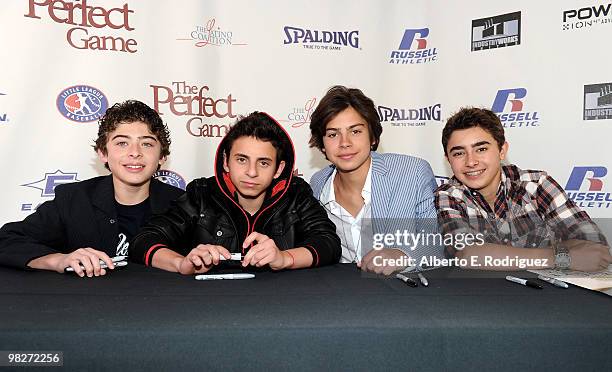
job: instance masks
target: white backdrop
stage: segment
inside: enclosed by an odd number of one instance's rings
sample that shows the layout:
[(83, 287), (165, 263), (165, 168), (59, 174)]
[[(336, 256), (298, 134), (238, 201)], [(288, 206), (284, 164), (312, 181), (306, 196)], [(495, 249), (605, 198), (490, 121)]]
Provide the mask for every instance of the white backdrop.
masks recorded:
[[(341, 84), (359, 88), (384, 108), (381, 151), (407, 153), (427, 159), (439, 177), (451, 175), (439, 142), (445, 119), (462, 106), (471, 105), (492, 108), (497, 96), (501, 115), (521, 115), (524, 120), (508, 120), (509, 160), (524, 168), (545, 169), (575, 197), (591, 200), (578, 202), (594, 217), (612, 217), (612, 161), (610, 145), (612, 130), (612, 103), (607, 87), (612, 85), (609, 44), (612, 33), (612, 4), (595, 0), (534, 2), (470, 1), (250, 1), (90, 0), (86, 1), (4, 0), (0, 6), (0, 159), (2, 178), (0, 223), (22, 219), (40, 203), (53, 197), (53, 185), (107, 174), (90, 147), (97, 132), (97, 118), (108, 105), (134, 97), (157, 109), (172, 132), (171, 157), (164, 167), (186, 180), (211, 175), (215, 149), (233, 116), (258, 110), (270, 113), (287, 128), (297, 147), (297, 171), (307, 179), (326, 163), (321, 154), (307, 147), (309, 114), (330, 85)], [(472, 51), (472, 41), (487, 44), (502, 43), (497, 47)], [(409, 117), (423, 107), (433, 114), (428, 117)], [(173, 173), (165, 179), (178, 179)]]

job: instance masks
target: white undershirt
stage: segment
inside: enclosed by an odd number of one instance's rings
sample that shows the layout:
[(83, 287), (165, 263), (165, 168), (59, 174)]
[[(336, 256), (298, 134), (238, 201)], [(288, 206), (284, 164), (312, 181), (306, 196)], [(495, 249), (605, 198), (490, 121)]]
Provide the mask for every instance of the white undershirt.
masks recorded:
[[(336, 227), (336, 233), (341, 238), (342, 255), (340, 261), (342, 263), (360, 262), (362, 257), (362, 230), (367, 231), (372, 229), (362, 225), (364, 220), (371, 221), (371, 158), (369, 168), (361, 195), (363, 199), (364, 204), (355, 218), (342, 206), (335, 199), (334, 180), (337, 174), (336, 168), (323, 187), (320, 200), (327, 211), (329, 217), (334, 223)], [(367, 224), (372, 225), (369, 221)]]

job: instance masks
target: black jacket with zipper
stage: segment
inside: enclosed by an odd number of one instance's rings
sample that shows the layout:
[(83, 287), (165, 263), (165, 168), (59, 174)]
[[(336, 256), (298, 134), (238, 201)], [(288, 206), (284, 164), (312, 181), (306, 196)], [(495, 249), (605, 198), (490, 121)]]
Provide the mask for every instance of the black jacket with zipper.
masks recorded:
[[(29, 262), (33, 259), (54, 253), (69, 253), (79, 248), (89, 247), (105, 252), (110, 256), (114, 256), (118, 240), (118, 226), (112, 175), (108, 175), (68, 184), (58, 185), (55, 190), (55, 198), (40, 205), (35, 212), (19, 222), (6, 223), (0, 230), (0, 265), (26, 269)], [(149, 196), (152, 214), (164, 212), (172, 201), (183, 194), (183, 190), (171, 186), (152, 178), (150, 185)], [(130, 257), (132, 253), (131, 246), (129, 250)]]
[(227, 172), (223, 169), (222, 150), (225, 145), (225, 138), (219, 145), (215, 162), (215, 177), (196, 179), (189, 184), (185, 193), (165, 214), (152, 217), (135, 238), (131, 247), (134, 259), (150, 266), (154, 255), (162, 247), (171, 249), (185, 256), (199, 244), (210, 244), (223, 246), (232, 253), (247, 254), (242, 245), (247, 236), (254, 231), (271, 237), (280, 250), (303, 247), (310, 251), (313, 257), (312, 266), (317, 266), (338, 263), (341, 253), (340, 240), (337, 236), (335, 226), (328, 217), (325, 209), (313, 195), (310, 187), (303, 179), (293, 176), (293, 168), (295, 153), (291, 140), (283, 128), (279, 125), (286, 137), (278, 141), (283, 147), (285, 166), (280, 176), (272, 182), (267, 191), (264, 203), (256, 214), (251, 216), (239, 205), (235, 188)]

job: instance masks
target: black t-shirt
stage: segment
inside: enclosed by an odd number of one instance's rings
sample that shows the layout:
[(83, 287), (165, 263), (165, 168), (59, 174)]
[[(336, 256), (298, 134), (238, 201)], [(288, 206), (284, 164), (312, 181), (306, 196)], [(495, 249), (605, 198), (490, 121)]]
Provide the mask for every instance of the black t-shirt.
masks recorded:
[(129, 243), (144, 223), (151, 215), (151, 208), (149, 198), (140, 203), (135, 205), (123, 205), (115, 201), (116, 207), (119, 233), (117, 246), (115, 256), (128, 256)]

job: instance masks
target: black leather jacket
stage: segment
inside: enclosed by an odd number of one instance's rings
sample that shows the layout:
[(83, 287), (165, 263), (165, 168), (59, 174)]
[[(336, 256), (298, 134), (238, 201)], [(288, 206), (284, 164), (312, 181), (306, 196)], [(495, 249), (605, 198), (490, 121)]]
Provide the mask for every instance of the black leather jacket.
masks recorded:
[(313, 195), (310, 187), (303, 179), (293, 176), (294, 150), (289, 137), (283, 130), (287, 137), (283, 140), (285, 166), (281, 175), (269, 186), (265, 200), (259, 211), (252, 217), (238, 204), (234, 186), (223, 168), (221, 155), (225, 140), (222, 141), (217, 152), (214, 177), (196, 179), (190, 183), (185, 194), (175, 202), (167, 213), (151, 217), (147, 225), (143, 227), (130, 246), (134, 259), (150, 266), (154, 253), (162, 247), (171, 249), (185, 256), (199, 244), (210, 244), (223, 246), (231, 252), (247, 254), (242, 245), (247, 236), (254, 231), (264, 234), (273, 239), (279, 249), (284, 250), (303, 246), (312, 254), (314, 266), (338, 263), (341, 253), (340, 240), (336, 234), (335, 225), (330, 221), (324, 208)]
[(179, 198), (173, 207), (165, 214), (153, 216), (133, 241), (133, 249), (134, 259), (149, 265), (153, 255), (146, 256), (152, 248), (160, 244), (170, 248), (184, 255), (199, 244), (208, 244), (221, 245), (233, 253), (246, 253), (241, 246), (246, 237), (254, 230), (270, 237), (281, 250), (297, 247), (306, 247), (313, 256), (313, 266), (337, 263), (341, 255), (340, 241), (335, 231), (335, 226), (328, 218), (325, 210), (313, 196), (309, 185), (302, 178), (293, 178), (286, 194), (275, 203), (262, 207), (262, 211), (249, 219), (247, 213), (230, 201), (221, 193), (214, 177), (207, 179), (203, 178), (195, 180), (188, 185), (186, 194)]

